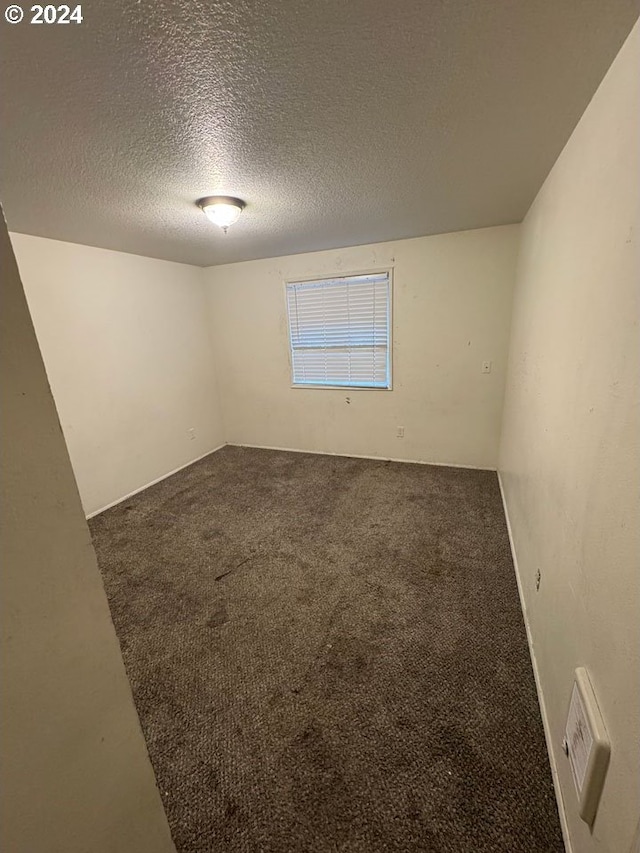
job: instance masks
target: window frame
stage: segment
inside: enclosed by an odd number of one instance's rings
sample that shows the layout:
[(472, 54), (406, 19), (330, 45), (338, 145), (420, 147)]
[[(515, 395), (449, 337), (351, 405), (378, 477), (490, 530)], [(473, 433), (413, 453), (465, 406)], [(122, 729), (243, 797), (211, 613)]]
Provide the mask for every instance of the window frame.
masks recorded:
[[(291, 389), (314, 390), (336, 390), (345, 392), (348, 396), (350, 392), (388, 392), (393, 390), (393, 326), (394, 304), (394, 265), (386, 265), (382, 267), (348, 271), (341, 270), (337, 272), (310, 276), (293, 276), (284, 278), (282, 291), (283, 295), (286, 325), (287, 355)], [(341, 385), (294, 383), (293, 379), (294, 373), (293, 368), (291, 330), (287, 294), (287, 286), (294, 284), (370, 275), (379, 275), (388, 274), (388, 340), (387, 347), (388, 385), (384, 387), (377, 387), (362, 385)]]

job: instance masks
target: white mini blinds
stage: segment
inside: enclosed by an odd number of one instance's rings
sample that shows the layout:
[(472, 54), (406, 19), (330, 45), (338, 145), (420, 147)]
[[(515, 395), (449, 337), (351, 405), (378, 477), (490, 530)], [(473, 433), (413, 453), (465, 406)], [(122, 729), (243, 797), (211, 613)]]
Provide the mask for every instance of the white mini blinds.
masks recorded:
[(391, 388), (390, 357), (390, 276), (387, 272), (286, 284), (287, 296), (293, 385), (377, 388)]

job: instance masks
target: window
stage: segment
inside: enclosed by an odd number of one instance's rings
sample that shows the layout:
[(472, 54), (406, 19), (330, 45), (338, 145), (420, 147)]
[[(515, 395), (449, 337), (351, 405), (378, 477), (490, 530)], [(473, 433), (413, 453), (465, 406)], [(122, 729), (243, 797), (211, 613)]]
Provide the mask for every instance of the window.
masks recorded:
[(355, 387), (388, 389), (391, 385), (390, 354), (390, 273), (357, 275), (287, 284), (287, 295), (293, 384), (305, 386)]

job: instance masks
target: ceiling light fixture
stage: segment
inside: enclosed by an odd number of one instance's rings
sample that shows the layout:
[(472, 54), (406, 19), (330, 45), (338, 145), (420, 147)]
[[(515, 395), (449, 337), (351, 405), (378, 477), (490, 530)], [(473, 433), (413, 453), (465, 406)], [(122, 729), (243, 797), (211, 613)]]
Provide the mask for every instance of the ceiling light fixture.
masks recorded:
[(211, 196), (200, 199), (197, 204), (202, 210), (210, 221), (217, 225), (226, 233), (229, 226), (236, 222), (245, 206), (245, 202), (235, 197), (223, 196)]

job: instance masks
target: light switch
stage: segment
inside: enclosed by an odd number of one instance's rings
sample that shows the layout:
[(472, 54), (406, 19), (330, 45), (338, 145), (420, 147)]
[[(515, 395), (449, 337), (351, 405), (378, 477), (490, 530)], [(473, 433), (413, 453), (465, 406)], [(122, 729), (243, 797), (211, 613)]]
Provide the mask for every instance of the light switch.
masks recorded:
[(482, 372), (483, 374), (487, 374), (491, 373), (492, 366), (492, 362), (489, 360), (482, 362)]

